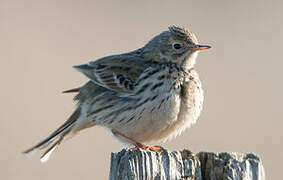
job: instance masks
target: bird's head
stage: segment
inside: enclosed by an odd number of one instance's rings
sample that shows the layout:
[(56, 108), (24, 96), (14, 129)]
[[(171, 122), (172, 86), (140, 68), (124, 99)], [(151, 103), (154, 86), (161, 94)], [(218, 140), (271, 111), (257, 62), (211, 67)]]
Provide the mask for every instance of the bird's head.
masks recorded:
[(183, 28), (175, 26), (171, 26), (169, 29), (156, 36), (150, 41), (147, 44), (144, 49), (144, 50), (150, 58), (158, 59), (158, 61), (171, 61), (178, 64), (184, 68), (189, 69), (193, 67), (195, 63), (197, 55), (199, 50), (205, 50), (211, 47), (207, 45), (199, 45), (195, 35), (191, 32)]

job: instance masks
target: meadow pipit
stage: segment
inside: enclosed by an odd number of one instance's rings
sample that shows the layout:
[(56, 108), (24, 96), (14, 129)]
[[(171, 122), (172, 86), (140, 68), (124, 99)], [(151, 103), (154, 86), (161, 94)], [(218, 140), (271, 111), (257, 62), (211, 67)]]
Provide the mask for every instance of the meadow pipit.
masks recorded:
[(41, 161), (46, 162), (51, 154), (66, 137), (74, 135), (81, 130), (96, 125), (102, 126), (108, 129), (124, 144), (139, 148), (161, 151), (161, 148), (157, 146), (148, 146), (142, 143), (156, 141), (164, 141), (175, 137), (196, 122), (202, 109), (203, 99), (203, 92), (200, 80), (194, 67), (198, 51), (210, 48), (210, 46), (204, 45), (199, 45), (195, 35), (186, 29), (175, 26), (171, 26), (168, 30), (163, 32), (152, 39), (143, 47), (134, 51), (122, 54), (109, 56), (82, 65), (74, 66), (74, 68), (81, 72), (90, 79), (86, 84), (79, 88), (72, 89), (64, 92), (74, 92), (78, 93), (74, 99), (79, 102), (77, 108), (67, 121), (40, 143), (24, 152), (28, 154), (38, 149), (48, 148), (42, 156)]

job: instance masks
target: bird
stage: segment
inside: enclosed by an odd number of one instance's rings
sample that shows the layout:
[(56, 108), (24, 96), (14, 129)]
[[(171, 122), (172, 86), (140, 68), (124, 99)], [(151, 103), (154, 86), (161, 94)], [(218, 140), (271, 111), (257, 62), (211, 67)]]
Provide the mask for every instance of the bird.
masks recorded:
[(202, 86), (199, 76), (195, 68), (196, 59), (199, 51), (211, 48), (211, 46), (199, 44), (195, 35), (189, 30), (179, 26), (173, 25), (167, 29), (154, 37), (142, 47), (132, 51), (125, 53), (103, 57), (85, 64), (73, 66), (74, 68), (89, 78), (87, 82), (80, 87), (64, 91), (64, 93), (77, 93), (74, 98), (77, 103), (77, 107), (68, 119), (44, 140), (23, 152), (24, 154), (29, 155), (39, 150), (46, 149), (41, 158), (41, 162), (46, 162), (52, 153), (62, 142), (80, 132), (81, 130), (95, 126), (101, 126), (110, 131), (113, 135), (123, 146), (128, 147), (160, 152), (164, 149), (160, 146), (145, 145), (148, 143), (157, 142), (163, 142), (173, 139), (196, 122), (199, 117), (203, 107), (203, 102), (204, 98)]

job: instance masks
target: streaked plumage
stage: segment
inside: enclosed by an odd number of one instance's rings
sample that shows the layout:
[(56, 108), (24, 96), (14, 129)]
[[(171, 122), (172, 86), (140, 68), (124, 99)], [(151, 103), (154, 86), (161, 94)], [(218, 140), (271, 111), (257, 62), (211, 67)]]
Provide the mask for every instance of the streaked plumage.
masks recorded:
[(90, 79), (84, 86), (66, 91), (64, 92), (78, 92), (74, 99), (78, 102), (78, 107), (68, 120), (45, 140), (24, 152), (27, 154), (39, 149), (50, 147), (43, 155), (42, 160), (46, 161), (51, 153), (67, 136), (71, 136), (83, 129), (96, 125), (102, 126), (112, 131), (117, 138), (124, 144), (139, 146), (136, 144), (163, 140), (164, 141), (176, 136), (195, 123), (201, 112), (203, 101), (203, 93), (200, 80), (194, 66), (198, 50), (210, 48), (207, 46), (203, 46), (199, 45), (195, 36), (190, 32), (180, 27), (172, 26), (166, 31), (155, 37), (143, 47), (137, 50), (128, 53), (106, 57), (78, 66), (73, 67), (85, 75)]

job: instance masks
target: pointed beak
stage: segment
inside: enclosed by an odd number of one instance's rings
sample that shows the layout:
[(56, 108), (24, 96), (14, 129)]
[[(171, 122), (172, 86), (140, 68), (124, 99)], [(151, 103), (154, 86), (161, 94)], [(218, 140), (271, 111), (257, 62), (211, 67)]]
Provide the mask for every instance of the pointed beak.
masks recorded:
[(197, 44), (196, 46), (195, 44), (194, 50), (198, 51), (199, 50), (205, 50), (211, 48), (211, 46), (207, 45), (201, 45)]

